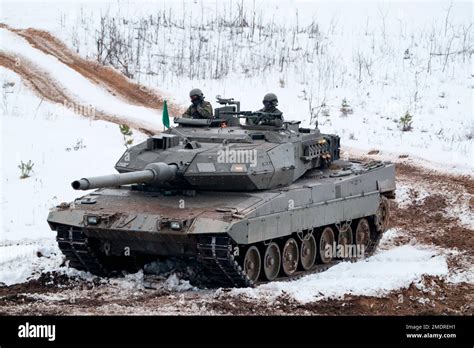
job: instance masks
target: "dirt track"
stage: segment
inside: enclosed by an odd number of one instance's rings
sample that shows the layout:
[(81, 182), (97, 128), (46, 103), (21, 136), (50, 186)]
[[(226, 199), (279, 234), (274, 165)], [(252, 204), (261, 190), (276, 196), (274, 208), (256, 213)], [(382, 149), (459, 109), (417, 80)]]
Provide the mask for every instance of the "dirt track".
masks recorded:
[[(55, 57), (64, 64), (73, 69), (94, 83), (101, 86), (113, 95), (121, 98), (131, 104), (161, 110), (163, 106), (163, 99), (159, 93), (130, 80), (113, 68), (102, 66), (92, 61), (84, 59), (69, 49), (66, 45), (46, 31), (31, 29), (20, 30), (11, 28), (4, 24), (0, 23), (0, 27), (12, 31), (25, 39), (34, 47)], [(41, 70), (36, 64), (25, 57), (0, 51), (0, 65), (17, 73), (33, 91), (41, 97), (52, 102), (64, 105), (66, 103), (77, 105), (82, 105), (68, 93), (66, 88), (53, 79), (47, 72)], [(126, 123), (131, 127), (147, 134), (156, 134), (161, 130), (152, 128), (137, 121), (129, 120), (125, 121), (116, 115), (107, 113), (95, 108), (96, 112), (94, 118), (120, 124)], [(180, 114), (184, 108), (168, 102), (168, 107), (172, 114)]]
[[(166, 286), (154, 290), (139, 288), (125, 288), (114, 280), (97, 279), (88, 281), (48, 274), (37, 280), (0, 289), (0, 314), (173, 314), (275, 315), (312, 315), (316, 314), (329, 315), (424, 315), (457, 314), (470, 315), (474, 314), (473, 300), (474, 284), (464, 282), (453, 284), (437, 277), (425, 276), (422, 281), (423, 287), (419, 288), (412, 283), (408, 288), (394, 291), (381, 297), (348, 295), (343, 299), (330, 299), (302, 304), (289, 297), (283, 296), (269, 303), (263, 298), (256, 299), (228, 295), (226, 291), (204, 290), (179, 292), (166, 290)], [(467, 271), (473, 264), (473, 229), (449, 214), (449, 207), (468, 204), (468, 209), (473, 210), (474, 180), (468, 177), (446, 175), (400, 163), (397, 168), (397, 182), (400, 188), (408, 191), (408, 200), (402, 203), (392, 202), (391, 226), (403, 231), (387, 244), (380, 246), (386, 249), (409, 243), (431, 245), (444, 249), (457, 249), (460, 253), (446, 256), (450, 271)], [(432, 192), (421, 201), (418, 197), (426, 190)]]
[[(68, 94), (62, 86), (61, 86), (45, 72), (40, 70), (34, 63), (23, 57), (17, 55), (13, 56), (5, 52), (0, 52), (0, 65), (11, 70), (20, 75), (26, 85), (30, 87), (36, 94), (45, 99), (58, 104), (65, 105), (69, 104), (76, 105), (81, 104)], [(159, 129), (153, 129), (138, 122), (131, 120), (126, 121), (114, 115), (108, 114), (96, 109), (94, 115), (94, 119), (102, 120), (118, 124), (127, 123), (131, 127), (149, 135), (159, 133)], [(18, 58), (22, 63), (17, 65)]]
[[(93, 61), (84, 59), (71, 50), (62, 42), (46, 31), (31, 28), (25, 29), (15, 29), (0, 23), (0, 27), (3, 27), (21, 36), (25, 39), (34, 47), (47, 54), (54, 56), (60, 61), (97, 84), (102, 86), (112, 94), (117, 95), (132, 104), (162, 110), (164, 99), (159, 93), (132, 81), (116, 70), (110, 67), (103, 66)], [(170, 111), (178, 113), (183, 109), (179, 106), (168, 104)]]

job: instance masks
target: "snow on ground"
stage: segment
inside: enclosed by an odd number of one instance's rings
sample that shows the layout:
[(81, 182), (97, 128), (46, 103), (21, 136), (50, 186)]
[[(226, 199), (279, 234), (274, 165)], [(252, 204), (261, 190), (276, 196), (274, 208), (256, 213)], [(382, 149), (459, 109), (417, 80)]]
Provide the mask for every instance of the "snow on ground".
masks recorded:
[(414, 203), (421, 204), (425, 198), (427, 198), (430, 194), (430, 192), (420, 187), (417, 187), (416, 196), (414, 196), (413, 187), (409, 185), (397, 183), (396, 196), (395, 200), (400, 207), (404, 208)]
[(423, 275), (444, 276), (448, 275), (448, 268), (445, 257), (435, 251), (409, 245), (406, 245), (389, 250), (381, 252), (365, 260), (353, 263), (349, 262), (342, 262), (321, 273), (309, 275), (290, 282), (274, 282), (262, 285), (255, 288), (233, 289), (230, 294), (237, 295), (243, 295), (253, 298), (264, 298), (268, 300), (275, 299), (279, 296), (286, 295), (302, 303), (316, 301), (326, 298), (339, 298), (345, 295), (383, 296), (390, 291), (408, 287), (411, 283), (419, 281)]
[(10, 285), (25, 282), (28, 278), (39, 276), (44, 269), (57, 269), (63, 260), (63, 256), (57, 246), (55, 240), (49, 239), (39, 239), (33, 242), (22, 242), (9, 244), (11, 245), (0, 244), (0, 284)]
[[(444, 278), (447, 283), (455, 284), (464, 282), (470, 284), (474, 284), (474, 269), (472, 266), (472, 259), (467, 251), (462, 251), (456, 248), (449, 249), (433, 245), (425, 246), (427, 245), (420, 245), (418, 241), (413, 238), (408, 243), (409, 246), (416, 248), (422, 248), (425, 250), (430, 250), (433, 254), (444, 257), (445, 260), (451, 259), (451, 261), (456, 260), (456, 265), (449, 266), (449, 272)], [(394, 242), (398, 238), (407, 235), (405, 230), (398, 228), (391, 228), (384, 233), (381, 240), (378, 248), (379, 252), (379, 255), (386, 251), (394, 249)]]
[(471, 263), (471, 265), (467, 265), (467, 270), (464, 271), (454, 272), (447, 277), (447, 281), (450, 283), (455, 284), (462, 283), (464, 282), (470, 284), (474, 284), (474, 270)]
[[(1, 107), (2, 115), (0, 120), (2, 160), (0, 166), (2, 189), (0, 212), (2, 219), (0, 229), (0, 282), (11, 283), (25, 280), (31, 274), (59, 266), (63, 260), (55, 241), (55, 233), (51, 231), (46, 221), (49, 210), (62, 202), (68, 202), (80, 195), (70, 187), (70, 182), (75, 178), (112, 173), (115, 162), (125, 150), (122, 135), (117, 125), (103, 121), (94, 121), (74, 114), (71, 110), (38, 98), (21, 81), (18, 75), (4, 68), (0, 68)], [(30, 159), (34, 164), (31, 176), (20, 180), (21, 170), (17, 167), (22, 162), (27, 163)], [(135, 143), (143, 140), (145, 136), (135, 131), (134, 136)], [(37, 257), (39, 251), (44, 257)]]
[(401, 182), (397, 182), (396, 196), (395, 200), (400, 208), (406, 208), (412, 205), (418, 206), (423, 204), (424, 200), (434, 194), (439, 194), (446, 197), (446, 201), (447, 205), (443, 212), (443, 214), (459, 221), (460, 225), (470, 229), (474, 228), (474, 212), (471, 201), (473, 195), (469, 193), (464, 189), (461, 189), (460, 192), (455, 192), (451, 191), (447, 196), (447, 189), (436, 189), (431, 185), (425, 182), (420, 182), (415, 186), (411, 183)]
[(132, 105), (111, 94), (103, 88), (92, 82), (78, 72), (62, 63), (58, 59), (31, 46), (25, 39), (14, 33), (4, 28), (0, 28), (0, 50), (17, 56), (20, 62), (23, 57), (28, 59), (39, 67), (48, 74), (63, 87), (63, 89), (83, 106), (93, 106), (96, 111), (102, 111), (123, 118), (124, 122), (128, 120), (140, 121), (140, 123), (151, 128), (155, 128), (162, 127), (161, 117), (161, 113), (145, 107)]
[(173, 270), (166, 272), (157, 272), (156, 275), (160, 276), (160, 279), (154, 283), (149, 281), (150, 274), (141, 270), (132, 274), (128, 274), (123, 277), (111, 278), (107, 280), (107, 284), (118, 287), (128, 291), (135, 290), (143, 290), (148, 287), (156, 290), (160, 288), (170, 292), (181, 292), (197, 290), (199, 289), (192, 286), (188, 280), (181, 279), (181, 277)]

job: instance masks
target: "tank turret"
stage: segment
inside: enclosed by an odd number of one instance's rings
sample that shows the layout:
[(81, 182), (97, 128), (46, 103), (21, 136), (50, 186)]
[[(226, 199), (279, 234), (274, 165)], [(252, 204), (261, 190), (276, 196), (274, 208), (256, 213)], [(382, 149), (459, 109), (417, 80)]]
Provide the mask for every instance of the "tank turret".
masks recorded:
[[(299, 122), (284, 122), (282, 126), (260, 125), (253, 122), (249, 124), (248, 119), (271, 117), (260, 112), (239, 111), (239, 102), (220, 98), (219, 102), (225, 106), (216, 109), (216, 117), (212, 119), (199, 119), (179, 118), (174, 121), (179, 125), (128, 149), (117, 163), (115, 167), (120, 174), (77, 180), (72, 183), (73, 188), (84, 190), (102, 187), (132, 184), (140, 184), (145, 190), (149, 186), (153, 191), (158, 187), (187, 190), (252, 191), (272, 189), (290, 185), (301, 177), (309, 170), (328, 167), (331, 162), (339, 159), (339, 139), (337, 135), (323, 134), (316, 128), (301, 128)], [(243, 118), (244, 124), (239, 123)]]

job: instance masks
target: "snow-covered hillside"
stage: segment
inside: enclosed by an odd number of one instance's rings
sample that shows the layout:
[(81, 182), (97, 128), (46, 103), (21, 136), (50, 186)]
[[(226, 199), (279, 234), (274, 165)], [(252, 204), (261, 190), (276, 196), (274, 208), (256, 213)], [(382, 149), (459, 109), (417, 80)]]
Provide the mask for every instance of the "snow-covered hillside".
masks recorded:
[[(118, 115), (124, 122), (131, 121), (139, 122), (145, 127), (153, 128), (161, 125), (161, 118), (159, 113), (154, 110), (141, 106), (132, 105), (111, 94), (102, 87), (94, 83), (81, 74), (70, 67), (60, 62), (56, 57), (46, 54), (30, 45), (25, 39), (5, 28), (0, 28), (0, 50), (15, 56), (19, 64), (29, 64), (33, 65), (54, 81), (70, 95), (77, 104), (84, 106), (84, 111), (87, 111), (87, 106), (91, 106), (89, 112), (91, 117), (94, 117), (93, 113), (101, 111), (114, 115)], [(65, 99), (63, 104), (67, 104)]]

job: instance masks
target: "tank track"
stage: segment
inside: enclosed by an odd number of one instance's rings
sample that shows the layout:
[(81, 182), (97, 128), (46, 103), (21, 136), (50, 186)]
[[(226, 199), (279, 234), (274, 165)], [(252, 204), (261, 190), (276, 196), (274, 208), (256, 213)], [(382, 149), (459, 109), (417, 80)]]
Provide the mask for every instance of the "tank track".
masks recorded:
[[(238, 263), (233, 253), (233, 247), (231, 239), (225, 236), (201, 236), (197, 244), (198, 254), (198, 260), (206, 273), (212, 275), (209, 279), (209, 284), (214, 286), (229, 287), (253, 287), (257, 285), (268, 283), (270, 281), (261, 281), (255, 282), (251, 281), (243, 271), (242, 267)], [(335, 260), (325, 264), (315, 264), (309, 271), (298, 271), (290, 277), (280, 277), (272, 281), (288, 281), (297, 279), (306, 275), (324, 272), (333, 266), (346, 260)], [(367, 247), (365, 257), (369, 257), (373, 254), (377, 247), (384, 232), (378, 232), (374, 231), (371, 234), (371, 239)], [(351, 262), (356, 262), (359, 260), (355, 260)]]
[[(200, 265), (208, 276), (206, 283), (211, 286), (230, 287), (253, 287), (261, 284), (268, 283), (268, 281), (262, 281), (254, 282), (250, 280), (238, 263), (236, 257), (233, 253), (233, 244), (231, 239), (226, 236), (201, 236), (198, 240), (197, 246), (198, 256), (197, 258)], [(87, 271), (100, 276), (106, 276), (110, 273), (105, 267), (98, 255), (90, 245), (87, 237), (80, 228), (63, 225), (57, 227), (57, 242), (60, 249), (68, 261), (70, 266), (79, 270)], [(307, 271), (298, 271), (290, 277), (279, 277), (273, 281), (285, 281), (294, 280), (306, 275), (323, 272), (344, 260), (336, 260), (326, 264), (317, 264)], [(372, 255), (379, 243), (383, 233), (373, 231), (371, 240), (366, 250), (366, 258)]]
[(62, 225), (57, 227), (57, 235), (56, 239), (60, 249), (68, 261), (70, 266), (79, 270), (88, 271), (96, 275), (107, 275), (107, 271), (95, 252), (90, 246), (87, 238), (80, 228)]
[(230, 238), (223, 236), (203, 236), (199, 238), (197, 246), (198, 252), (198, 260), (206, 272), (209, 276), (210, 283), (226, 287), (251, 287), (255, 285), (247, 276), (237, 262), (232, 252), (232, 246)]

